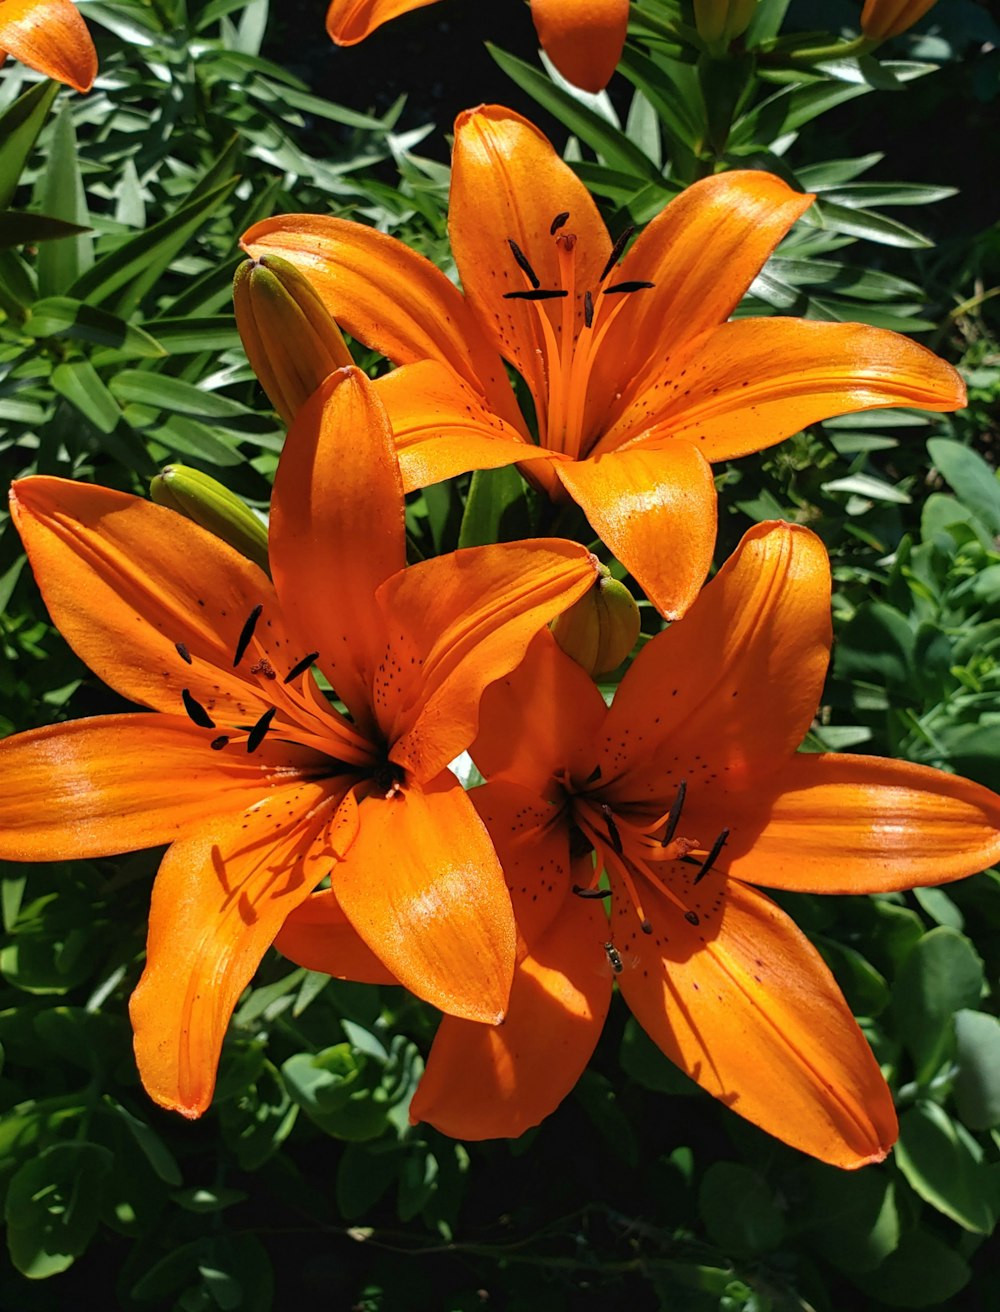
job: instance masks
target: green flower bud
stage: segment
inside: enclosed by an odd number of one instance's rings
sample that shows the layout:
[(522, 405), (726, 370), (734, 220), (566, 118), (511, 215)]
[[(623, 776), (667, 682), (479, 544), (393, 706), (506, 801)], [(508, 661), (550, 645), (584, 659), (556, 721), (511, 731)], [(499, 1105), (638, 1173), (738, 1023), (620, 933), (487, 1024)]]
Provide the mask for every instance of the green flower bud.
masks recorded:
[(552, 623), (552, 633), (561, 649), (593, 677), (599, 677), (617, 668), (634, 647), (640, 628), (640, 614), (634, 598), (624, 584), (613, 578), (605, 566), (601, 566), (598, 579), (590, 590)]
[(218, 481), (201, 471), (179, 464), (166, 466), (151, 482), (150, 493), (153, 501), (188, 518), (228, 544), (269, 573), (267, 528), (243, 501)]
[(749, 25), (755, 11), (757, 0), (694, 0), (695, 23), (698, 33), (714, 53), (724, 53), (731, 41), (745, 32)]

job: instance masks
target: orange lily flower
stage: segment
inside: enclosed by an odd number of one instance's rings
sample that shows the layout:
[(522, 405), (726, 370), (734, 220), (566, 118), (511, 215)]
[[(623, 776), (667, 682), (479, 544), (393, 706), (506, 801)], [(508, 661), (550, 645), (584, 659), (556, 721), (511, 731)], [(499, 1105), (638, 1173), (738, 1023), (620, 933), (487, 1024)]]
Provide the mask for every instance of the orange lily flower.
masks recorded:
[[(329, 938), (339, 973), (361, 979), (394, 978), (447, 1012), (487, 1021), (503, 1018), (516, 952), (514, 923), (501, 869), (481, 821), (447, 764), (474, 739), (482, 688), (516, 666), (536, 632), (592, 584), (595, 565), (583, 547), (557, 541), (477, 548), (405, 568), (404, 504), (390, 429), (365, 376), (352, 367), (333, 374), (304, 406), (289, 434), (276, 479), (270, 529), (271, 582), (262, 570), (198, 526), (162, 507), (118, 492), (47, 477), (23, 479), (12, 490), (13, 512), (51, 615), (80, 657), (115, 690), (152, 711), (83, 720), (24, 733), (0, 743), (0, 858), (25, 861), (104, 855), (170, 842), (153, 888), (146, 969), (130, 1003), (138, 1065), (147, 1091), (162, 1105), (196, 1117), (211, 1100), (220, 1045), (234, 1005), (287, 915), (329, 874), (340, 917)], [(325, 700), (309, 670), (317, 664), (351, 713), (348, 719)]]
[(69, 0), (0, 0), (0, 64), (8, 54), (32, 68), (81, 92), (89, 91), (97, 73), (97, 56), (90, 34), (75, 5)]
[[(964, 404), (963, 382), (952, 367), (899, 334), (863, 325), (776, 317), (726, 322), (772, 250), (812, 200), (765, 172), (734, 171), (706, 179), (687, 189), (651, 222), (623, 257), (626, 236), (613, 243), (587, 190), (539, 131), (512, 111), (493, 106), (460, 114), (456, 126), (450, 211), (451, 241), (465, 296), (432, 264), (395, 239), (353, 222), (316, 215), (281, 216), (254, 225), (242, 239), (250, 256), (280, 255), (299, 266), (333, 315), (351, 334), (401, 366), (376, 384), (390, 415), (408, 490), (472, 469), (515, 463), (554, 498), (577, 501), (593, 528), (668, 619), (682, 614), (703, 584), (714, 550), (716, 499), (710, 463), (763, 449), (823, 418), (893, 404), (948, 411)], [(537, 445), (515, 402), (503, 361), (517, 369), (531, 394), (538, 430)]]
[[(573, 84), (592, 93), (602, 90), (613, 75), (624, 45), (629, 11), (629, 0), (530, 0), (531, 13), (541, 45), (560, 73)], [(332, 0), (327, 11), (326, 26), (331, 39), (338, 45), (347, 46), (357, 44), (390, 19), (436, 2), (432, 0)]]
[(861, 18), (861, 30), (870, 41), (882, 42), (900, 34), (912, 26), (931, 9), (937, 0), (865, 0)]
[[(628, 671), (610, 708), (582, 670), (542, 633), (519, 669), (484, 694), (474, 759), (490, 781), (471, 793), (502, 857), (519, 929), (518, 963), (506, 1022), (500, 1028), (444, 1018), (410, 1114), (462, 1139), (514, 1137), (542, 1120), (572, 1088), (598, 1040), (615, 978), (635, 1017), (657, 1045), (706, 1090), (776, 1137), (828, 1163), (850, 1168), (883, 1158), (898, 1133), (892, 1099), (874, 1058), (822, 958), (788, 917), (757, 886), (817, 893), (880, 893), (955, 879), (980, 870), (1000, 858), (1000, 797), (973, 783), (930, 768), (866, 756), (796, 753), (821, 693), (830, 645), (829, 566), (822, 543), (802, 527), (773, 524), (754, 527), (683, 619), (647, 644)], [(603, 869), (610, 887), (610, 921), (597, 877)]]

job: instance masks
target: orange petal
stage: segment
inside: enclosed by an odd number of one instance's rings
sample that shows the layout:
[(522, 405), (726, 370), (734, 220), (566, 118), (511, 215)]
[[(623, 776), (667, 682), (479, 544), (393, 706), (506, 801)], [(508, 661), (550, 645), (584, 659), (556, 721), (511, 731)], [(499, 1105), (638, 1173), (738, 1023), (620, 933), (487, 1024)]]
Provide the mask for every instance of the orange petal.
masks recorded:
[(470, 751), (478, 767), (488, 779), (505, 779), (543, 797), (557, 772), (566, 770), (575, 775), (578, 766), (584, 766), (584, 778), (593, 765), (584, 758), (592, 756), (608, 711), (603, 696), (584, 670), (560, 650), (548, 631), (543, 631), (534, 639), (523, 661), (515, 670), (486, 689), (481, 702), (479, 734)]
[[(11, 508), (52, 620), (82, 660), (111, 687), (130, 699), (171, 713), (183, 713), (182, 689), (186, 689), (219, 721), (252, 723), (274, 703), (243, 674), (250, 657), (234, 672), (234, 655), (246, 618), (257, 605), (264, 607), (257, 631), (260, 655), (267, 655), (276, 672), (292, 666), (304, 653), (288, 645), (274, 589), (264, 572), (208, 532), (173, 511), (114, 490), (48, 477), (34, 477), (18, 481), (11, 488)], [(177, 649), (184, 646), (190, 662)]]
[[(688, 779), (688, 802), (695, 804), (701, 784), (756, 785), (764, 771), (777, 769), (799, 744), (813, 718), (823, 686), (831, 638), (829, 562), (821, 541), (806, 528), (785, 524), (761, 524), (752, 528), (682, 621), (657, 636), (642, 649), (620, 685), (607, 718), (600, 754), (607, 801), (637, 802), (647, 797), (668, 799), (682, 778)], [(695, 835), (710, 842), (714, 833)]]
[(436, 0), (332, 0), (327, 10), (326, 27), (328, 34), (335, 43), (342, 46), (350, 46), (358, 43), (383, 24), (400, 15), (433, 3)]
[(383, 796), (371, 795), (361, 803), (359, 837), (333, 873), (332, 884), (347, 918), (386, 968), (407, 988), (444, 1012), (487, 1023), (499, 1022), (506, 1010), (514, 961), (515, 935), (510, 900), (494, 849), (465, 792), (448, 772), (423, 789), (404, 785)]
[(374, 691), (377, 718), (391, 747), (390, 759), (423, 781), (434, 777), (471, 744), (476, 734), (482, 690), (517, 667), (536, 633), (586, 591), (596, 578), (596, 562), (583, 546), (558, 539), (535, 540), (465, 549), (412, 566), (384, 584), (377, 595), (391, 636), (386, 658), (378, 673)]
[(0, 4), (0, 48), (28, 66), (81, 92), (88, 92), (98, 72), (96, 51), (85, 23), (71, 0), (3, 0)]
[(431, 358), (440, 361), (488, 399), (492, 407), (509, 422), (518, 423), (517, 407), (500, 357), (480, 328), (461, 293), (436, 266), (398, 240), (360, 224), (328, 216), (284, 214), (253, 225), (241, 238), (241, 247), (254, 258), (270, 253), (286, 258), (306, 276), (333, 317), (346, 332), (401, 365)]
[(916, 23), (936, 2), (936, 0), (865, 0), (861, 18), (861, 29), (864, 35), (871, 40), (880, 42), (900, 34)]
[(550, 1114), (572, 1089), (587, 1064), (603, 1028), (611, 996), (611, 979), (602, 945), (608, 934), (608, 922), (603, 907), (571, 897), (554, 925), (516, 967), (508, 1014), (502, 1026), (488, 1026), (445, 1017), (439, 1029), (424, 1074), (410, 1107), (410, 1122), (426, 1121), (445, 1134), (461, 1139), (516, 1138)]
[(319, 651), (319, 663), (363, 731), (370, 725), (371, 674), (385, 647), (385, 630), (373, 596), (380, 583), (405, 565), (404, 501), (389, 422), (368, 378), (357, 368), (345, 368), (329, 376), (299, 412), (289, 432), (275, 480), (269, 538), (274, 582), (284, 601), (287, 622), (301, 649)]
[(676, 618), (688, 608), (698, 594), (710, 567), (716, 534), (716, 495), (711, 469), (698, 450), (685, 443), (663, 444), (662, 449), (615, 452), (581, 461), (559, 463), (553, 467), (568, 492), (583, 509), (596, 533), (641, 585), (651, 601), (666, 618)]
[(398, 984), (397, 979), (359, 936), (347, 919), (332, 889), (325, 889), (314, 893), (291, 913), (279, 931), (274, 944), (278, 951), (298, 965), (337, 978), (372, 984)]
[(4, 781), (0, 796), (0, 857), (7, 860), (38, 861), (107, 855), (165, 844), (184, 837), (222, 811), (240, 809), (269, 794), (296, 773), (324, 770), (323, 758), (316, 753), (268, 738), (253, 754), (211, 751), (212, 730), (197, 728), (187, 720), (156, 714), (131, 714), (73, 721), (15, 735), (0, 742), (0, 769)]
[(408, 492), (474, 469), (491, 469), (515, 463), (552, 459), (550, 452), (529, 443), (521, 432), (493, 413), (473, 390), (442, 364), (430, 360), (401, 367), (376, 381), (375, 388), (388, 414), (396, 445), (404, 488)]
[(305, 899), (337, 858), (334, 810), (339, 798), (326, 783), (302, 783), (274, 790), (268, 799), (229, 819), (219, 819), (196, 836), (174, 844), (167, 853), (154, 883), (145, 970), (130, 1002), (137, 1062), (144, 1087), (156, 1103), (194, 1118), (202, 1113), (211, 1101), (220, 1049), (235, 1004), (287, 916)]
[[(468, 301), (483, 330), (501, 354), (523, 375), (532, 393), (542, 432), (545, 428), (548, 384), (540, 315), (547, 315), (556, 335), (562, 332), (564, 305), (559, 299), (543, 303), (504, 298), (504, 293), (528, 290), (529, 280), (519, 267), (508, 242), (513, 241), (530, 264), (542, 288), (569, 290), (570, 321), (578, 332), (584, 321), (583, 291), (595, 286), (612, 245), (600, 214), (587, 190), (541, 132), (520, 115), (497, 105), (460, 113), (456, 121), (449, 220), (452, 247)], [(575, 265), (576, 294), (563, 286), (557, 243), (571, 234), (577, 239), (571, 258)], [(552, 234), (553, 219), (568, 211), (569, 217), (556, 236)]]
[(644, 229), (628, 252), (615, 279), (622, 281), (652, 281), (655, 287), (635, 293), (609, 330), (597, 361), (588, 407), (596, 416), (605, 415), (604, 428), (667, 370), (686, 344), (727, 320), (779, 241), (814, 198), (795, 192), (779, 179), (764, 172), (733, 170), (697, 182), (683, 191)]
[[(700, 909), (701, 925), (691, 927), (678, 909), (651, 888), (644, 895), (654, 935), (639, 933), (633, 908), (618, 896), (612, 922), (624, 967), (618, 985), (640, 1024), (663, 1051), (706, 1090), (773, 1136), (832, 1165), (850, 1169), (883, 1159), (898, 1134), (891, 1096), (869, 1047), (820, 956), (791, 920), (762, 894), (731, 879), (721, 884), (709, 878), (717, 897)], [(707, 901), (704, 885), (693, 891)]]
[(531, 12), (541, 45), (560, 73), (573, 84), (591, 93), (599, 92), (607, 85), (621, 56), (626, 36), (629, 8), (628, 0), (531, 0)]
[[(732, 831), (721, 866), (735, 877), (775, 888), (824, 893), (876, 893), (942, 883), (976, 873), (1000, 861), (1000, 796), (968, 780), (916, 764), (864, 756), (799, 753), (759, 788), (711, 796), (713, 818), (705, 834), (726, 826)], [(699, 805), (695, 795), (684, 819), (698, 832)]]
[(787, 318), (736, 320), (709, 334), (685, 361), (684, 376), (664, 375), (627, 410), (603, 440), (612, 447), (637, 432), (639, 446), (656, 445), (661, 437), (689, 440), (712, 462), (761, 450), (822, 419), (848, 413), (892, 406), (906, 406), (935, 411), (955, 410), (966, 404), (965, 386), (957, 370), (925, 348), (899, 334), (861, 324), (817, 322)]

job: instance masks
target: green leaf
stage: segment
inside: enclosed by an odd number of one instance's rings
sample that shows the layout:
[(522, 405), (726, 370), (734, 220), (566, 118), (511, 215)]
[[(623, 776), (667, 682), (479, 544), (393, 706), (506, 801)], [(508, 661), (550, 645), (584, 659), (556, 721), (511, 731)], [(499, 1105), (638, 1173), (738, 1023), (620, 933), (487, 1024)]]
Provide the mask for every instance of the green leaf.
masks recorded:
[(86, 231), (84, 227), (49, 215), (32, 212), (5, 211), (0, 211), (0, 249), (9, 249), (29, 243), (34, 244), (67, 238)]
[(177, 1161), (158, 1135), (147, 1123), (136, 1116), (108, 1094), (104, 1101), (125, 1125), (155, 1173), (163, 1182), (175, 1188), (182, 1184), (182, 1176)]
[(973, 1129), (984, 1130), (1000, 1124), (1000, 1021), (993, 1015), (964, 1008), (955, 1015), (956, 1055), (958, 1070), (954, 1083), (955, 1105), (964, 1124)]
[(699, 1210), (713, 1241), (726, 1251), (737, 1254), (757, 1254), (773, 1250), (781, 1244), (784, 1234), (784, 1218), (770, 1190), (762, 1178), (748, 1168), (736, 1163), (722, 1161), (714, 1163), (705, 1173), (698, 1194)]
[(45, 80), (32, 87), (4, 110), (0, 117), (0, 209), (5, 209), (10, 205), (25, 165), (59, 89), (55, 81)]
[(912, 684), (914, 635), (905, 617), (896, 609), (880, 602), (862, 603), (842, 632), (835, 653), (835, 670), (839, 678), (906, 688)]
[(114, 348), (132, 356), (151, 358), (163, 356), (166, 352), (161, 344), (145, 330), (107, 312), (70, 297), (54, 296), (36, 302), (23, 331), (36, 338), (67, 337)]
[(165, 374), (139, 370), (123, 370), (110, 381), (110, 392), (121, 402), (147, 406), (173, 413), (195, 416), (205, 419), (225, 419), (242, 418), (252, 413), (243, 405), (226, 397)]
[(626, 1023), (619, 1054), (620, 1063), (626, 1074), (643, 1088), (659, 1093), (678, 1095), (700, 1095), (702, 1091), (696, 1083), (667, 1058), (645, 1033), (634, 1018), (630, 1017)]
[(35, 189), (38, 206), (42, 213), (68, 222), (86, 231), (53, 243), (46, 243), (40, 248), (37, 262), (39, 292), (42, 297), (61, 295), (94, 263), (93, 238), (89, 231), (90, 220), (77, 153), (76, 137), (69, 102), (65, 100), (55, 123), (46, 166)]
[(962, 502), (979, 518), (992, 534), (1000, 536), (1000, 479), (979, 453), (948, 438), (933, 438), (928, 441), (928, 451), (934, 464)]
[(58, 365), (52, 372), (51, 381), (53, 389), (68, 401), (101, 433), (110, 434), (117, 426), (122, 417), (120, 408), (89, 361), (80, 359)]
[(863, 209), (846, 207), (824, 198), (816, 202), (803, 216), (802, 223), (895, 247), (920, 249), (932, 247), (934, 243), (916, 231), (897, 221)]
[(168, 353), (175, 355), (197, 353), (203, 351), (219, 352), (240, 346), (240, 338), (232, 315), (213, 316), (185, 316), (181, 318), (162, 318), (151, 321), (147, 326), (155, 335), (156, 339)]
[(518, 539), (529, 535), (527, 502), (524, 481), (514, 465), (499, 468), (474, 471), (460, 529), (458, 545), (462, 548)]
[(960, 1009), (975, 1008), (981, 994), (984, 980), (982, 963), (968, 939), (951, 928), (939, 927), (924, 935), (903, 962), (893, 988), (893, 1006), (902, 1039), (913, 1057), (918, 1081), (924, 1083), (933, 1076), (945, 1055), (953, 1033), (952, 1018)]
[(33, 1279), (45, 1278), (65, 1270), (84, 1252), (96, 1230), (99, 1221), (101, 1184), (114, 1165), (113, 1154), (106, 1149), (92, 1143), (69, 1142), (52, 1145), (20, 1167), (11, 1179), (5, 1206), (8, 1245), (13, 1263), (22, 1274)]
[(895, 1150), (897, 1163), (910, 1185), (921, 1198), (967, 1230), (983, 1234), (990, 1234), (997, 1220), (993, 1197), (993, 1182), (981, 1148), (964, 1127), (951, 1120), (942, 1108), (934, 1103), (926, 1102), (908, 1110), (900, 1119), (900, 1136)]
[(871, 1169), (855, 1172), (845, 1172), (817, 1163), (807, 1166), (807, 1177), (812, 1187), (808, 1211), (804, 1219), (810, 1244), (839, 1269), (848, 1272), (862, 1272), (874, 1269), (896, 1249), (900, 1240), (900, 1224), (893, 1183), (884, 1171)]
[(617, 1097), (615, 1087), (609, 1079), (597, 1071), (588, 1069), (584, 1071), (573, 1091), (573, 1096), (583, 1107), (590, 1121), (612, 1149), (617, 1160), (634, 1169), (638, 1165), (639, 1149), (632, 1127)]
[(950, 1243), (944, 1243), (929, 1231), (913, 1230), (904, 1235), (897, 1249), (875, 1271), (857, 1275), (854, 1280), (869, 1294), (892, 1307), (918, 1308), (944, 1305), (968, 1284), (971, 1274), (969, 1267)]

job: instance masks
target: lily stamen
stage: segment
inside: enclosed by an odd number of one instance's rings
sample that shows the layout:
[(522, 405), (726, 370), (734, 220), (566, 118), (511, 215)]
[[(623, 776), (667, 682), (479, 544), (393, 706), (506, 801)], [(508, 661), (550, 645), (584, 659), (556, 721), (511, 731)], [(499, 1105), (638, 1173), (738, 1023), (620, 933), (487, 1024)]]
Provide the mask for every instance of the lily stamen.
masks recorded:
[(599, 278), (599, 283), (603, 284), (613, 269), (619, 262), (623, 254), (625, 246), (635, 230), (635, 225), (628, 225), (614, 242), (611, 252)]
[(181, 693), (185, 712), (195, 725), (204, 728), (216, 728), (215, 722), (210, 716), (204, 706), (185, 688)]
[(570, 216), (570, 211), (562, 211), (555, 216), (551, 222), (549, 232), (554, 236), (557, 232), (568, 220)]
[(253, 753), (261, 743), (266, 735), (277, 712), (277, 708), (273, 707), (264, 712), (249, 732), (246, 745), (248, 754)]
[(573, 894), (585, 900), (590, 900), (605, 899), (611, 897), (613, 891), (609, 888), (586, 888), (578, 884), (574, 884), (571, 889)]
[(530, 263), (522, 250), (512, 238), (507, 238), (508, 244), (517, 263), (528, 279), (533, 290), (538, 290), (540, 286), (540, 281)]
[(233, 662), (233, 668), (238, 667), (253, 637), (256, 626), (263, 609), (263, 604), (258, 604), (253, 608), (244, 624), (237, 641)]
[(687, 782), (684, 778), (679, 784), (674, 800), (667, 815), (666, 828), (660, 844), (665, 847), (673, 840), (682, 812), (686, 796)]
[(692, 882), (693, 886), (698, 884), (710, 871), (715, 861), (720, 854), (731, 832), (728, 828), (724, 828), (717, 837), (705, 860)]
[(230, 739), (228, 735), (220, 735), (212, 740), (210, 744), (211, 749), (217, 751), (221, 750), (229, 743)]
[(175, 642), (175, 648), (182, 659), (189, 665), (193, 663), (189, 650), (183, 642)]
[(318, 658), (320, 654), (317, 650), (309, 653), (296, 663), (284, 678), (282, 682), (287, 685), (306, 672)]

